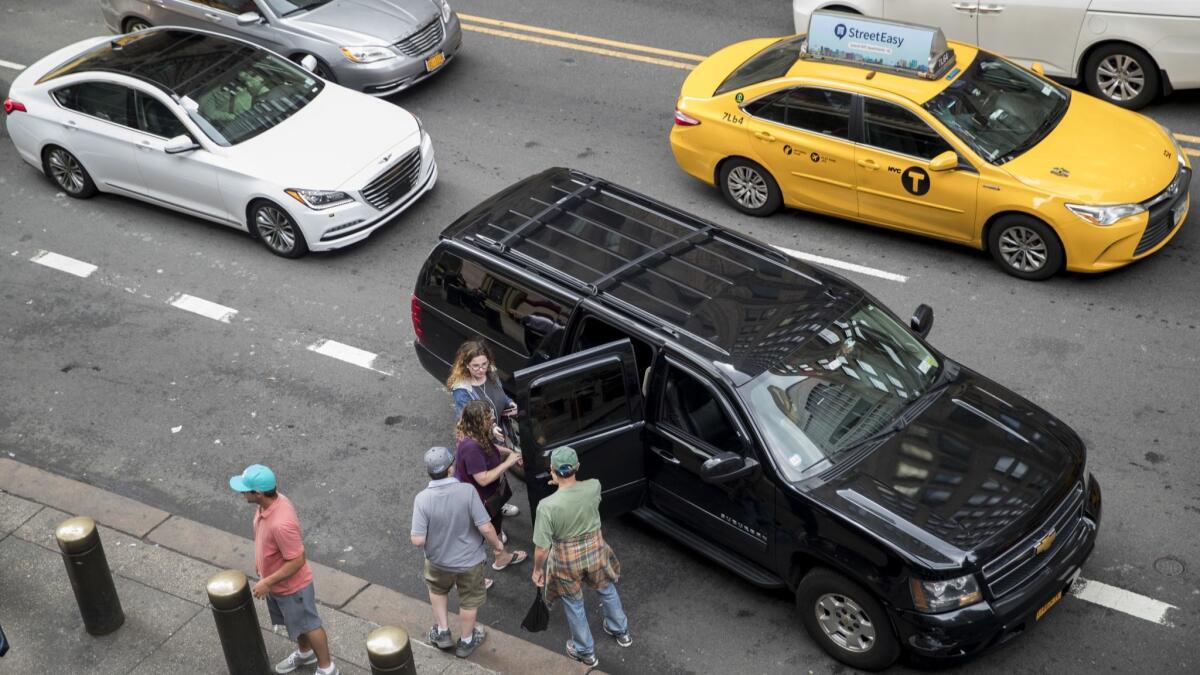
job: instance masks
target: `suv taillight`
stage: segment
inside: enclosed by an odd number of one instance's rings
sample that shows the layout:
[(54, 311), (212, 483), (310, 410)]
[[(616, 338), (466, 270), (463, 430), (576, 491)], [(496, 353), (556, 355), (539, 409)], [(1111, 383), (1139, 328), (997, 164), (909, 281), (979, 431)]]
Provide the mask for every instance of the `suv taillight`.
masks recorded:
[(27, 112), (25, 105), (17, 101), (10, 98), (6, 98), (3, 103), (3, 109), (6, 114), (10, 114), (17, 111), (22, 112)]
[(422, 310), (419, 299), (413, 294), (411, 302), (411, 315), (413, 328), (417, 343), (423, 342), (423, 331), (421, 323), (421, 312)]
[(700, 120), (691, 117), (676, 108), (674, 115), (674, 124), (680, 126), (696, 126), (701, 124)]

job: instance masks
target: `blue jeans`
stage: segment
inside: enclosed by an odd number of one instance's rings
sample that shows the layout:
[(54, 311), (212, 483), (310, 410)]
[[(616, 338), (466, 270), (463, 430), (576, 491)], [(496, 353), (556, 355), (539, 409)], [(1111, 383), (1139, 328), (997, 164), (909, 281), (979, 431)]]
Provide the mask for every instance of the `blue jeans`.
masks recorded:
[[(577, 653), (584, 656), (591, 655), (594, 651), (594, 643), (586, 615), (584, 600), (582, 594), (577, 600), (564, 596), (560, 597), (570, 630), (572, 646)], [(628, 630), (628, 621), (622, 607), (615, 583), (611, 583), (596, 592), (601, 600), (605, 625), (609, 631), (618, 635), (624, 635)]]

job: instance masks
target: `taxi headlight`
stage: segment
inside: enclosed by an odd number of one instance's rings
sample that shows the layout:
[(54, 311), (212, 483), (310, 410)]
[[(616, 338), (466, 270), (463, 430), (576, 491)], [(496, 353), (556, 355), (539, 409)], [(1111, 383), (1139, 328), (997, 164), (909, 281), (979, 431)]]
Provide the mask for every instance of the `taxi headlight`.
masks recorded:
[(438, 5), (440, 6), (441, 18), (444, 23), (448, 23), (450, 19), (451, 13), (451, 8), (449, 4), (446, 0), (437, 0)]
[(915, 608), (922, 613), (938, 613), (980, 602), (983, 598), (973, 574), (953, 579), (932, 581), (910, 578), (910, 588)]
[(352, 197), (345, 192), (341, 191), (308, 190), (304, 189), (286, 189), (285, 193), (311, 209), (320, 210), (354, 201)]
[(1067, 203), (1066, 208), (1082, 219), (1094, 225), (1109, 226), (1125, 218), (1142, 213), (1146, 210), (1142, 205), (1137, 203), (1101, 206), (1074, 204)]
[(386, 46), (369, 45), (365, 46), (341, 46), (340, 50), (347, 59), (356, 63), (370, 63), (395, 58), (397, 57), (396, 53)]

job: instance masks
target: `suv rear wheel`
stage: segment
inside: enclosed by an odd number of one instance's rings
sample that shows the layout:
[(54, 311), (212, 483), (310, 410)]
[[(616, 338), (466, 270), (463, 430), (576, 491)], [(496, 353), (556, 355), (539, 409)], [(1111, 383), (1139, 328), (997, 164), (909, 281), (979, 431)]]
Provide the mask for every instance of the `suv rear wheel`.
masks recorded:
[(888, 668), (900, 655), (900, 644), (893, 632), (889, 618), (880, 603), (869, 593), (856, 583), (826, 568), (815, 568), (802, 579), (796, 591), (797, 609), (808, 633), (831, 656), (841, 662), (858, 669), (874, 671)]
[(761, 217), (770, 215), (778, 210), (782, 204), (782, 195), (777, 183), (768, 171), (758, 164), (744, 158), (731, 158), (723, 164), (719, 172), (719, 187), (726, 200), (743, 213)]

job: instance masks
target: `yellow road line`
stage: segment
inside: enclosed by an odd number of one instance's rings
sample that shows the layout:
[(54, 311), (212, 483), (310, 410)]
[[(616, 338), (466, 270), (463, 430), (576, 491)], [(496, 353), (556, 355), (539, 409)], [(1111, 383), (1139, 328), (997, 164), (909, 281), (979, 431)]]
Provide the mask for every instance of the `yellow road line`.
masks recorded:
[(1200, 157), (1200, 149), (1188, 148), (1183, 148), (1184, 153), (1196, 157)]
[(551, 29), (536, 26), (459, 13), (462, 20), (504, 28), (508, 28), (557, 37), (566, 38), (577, 41), (604, 45), (665, 56), (697, 61), (705, 60), (705, 56), (641, 45)]
[(696, 65), (686, 63), (628, 53), (551, 39), (542, 38), (505, 31), (497, 30), (463, 23), (461, 27), (465, 30), (539, 44), (554, 46), (618, 58), (688, 70), (694, 69)]
[(1200, 136), (1189, 135), (1185, 134), (1178, 133), (1174, 133), (1174, 135), (1178, 140), (1189, 142), (1200, 143)]

